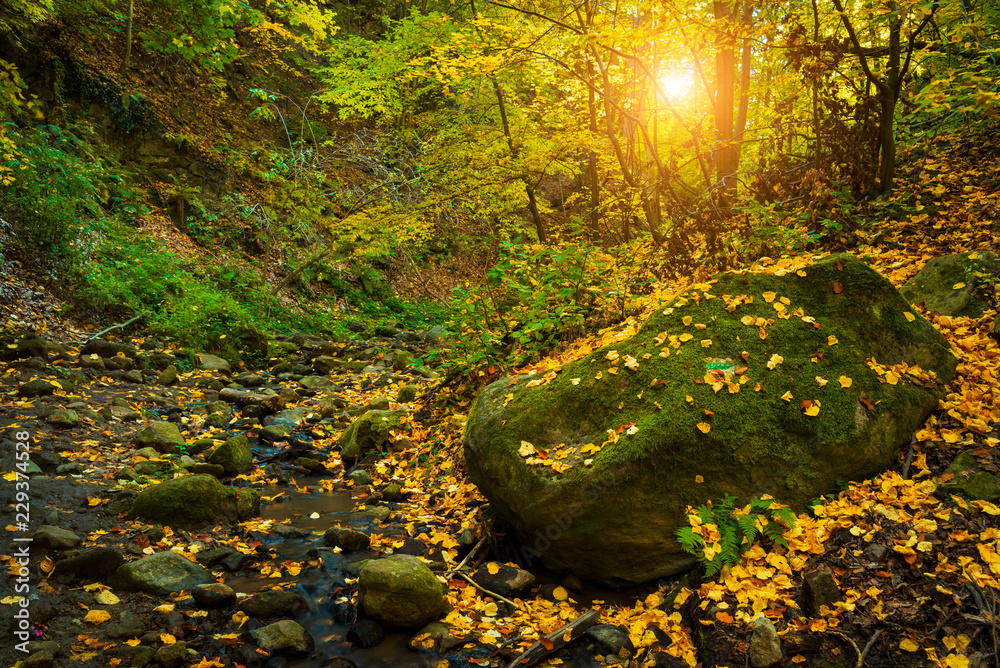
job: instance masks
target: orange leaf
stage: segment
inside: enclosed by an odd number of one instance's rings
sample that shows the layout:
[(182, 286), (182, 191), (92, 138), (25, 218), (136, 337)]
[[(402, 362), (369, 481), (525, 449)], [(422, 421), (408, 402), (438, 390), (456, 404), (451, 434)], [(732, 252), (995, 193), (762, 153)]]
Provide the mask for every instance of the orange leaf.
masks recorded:
[(701, 432), (706, 434), (710, 432), (711, 428), (710, 424), (702, 422), (697, 424), (697, 427)]
[(833, 282), (833, 291), (837, 294), (838, 294), (842, 293), (843, 289), (843, 285), (839, 282), (835, 282), (834, 284)]
[(730, 614), (722, 611), (716, 613), (716, 619), (721, 622), (726, 623), (731, 623), (735, 620)]
[(547, 651), (551, 651), (553, 649), (554, 645), (553, 641), (546, 637), (540, 638), (540, 642)]

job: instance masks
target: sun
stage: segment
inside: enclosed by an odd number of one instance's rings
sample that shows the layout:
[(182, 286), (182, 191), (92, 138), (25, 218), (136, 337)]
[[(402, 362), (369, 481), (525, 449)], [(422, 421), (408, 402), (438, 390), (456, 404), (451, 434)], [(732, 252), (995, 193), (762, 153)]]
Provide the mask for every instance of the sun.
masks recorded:
[(691, 73), (686, 71), (671, 71), (663, 74), (658, 78), (660, 90), (665, 97), (671, 101), (676, 101), (684, 97), (689, 94), (693, 86)]

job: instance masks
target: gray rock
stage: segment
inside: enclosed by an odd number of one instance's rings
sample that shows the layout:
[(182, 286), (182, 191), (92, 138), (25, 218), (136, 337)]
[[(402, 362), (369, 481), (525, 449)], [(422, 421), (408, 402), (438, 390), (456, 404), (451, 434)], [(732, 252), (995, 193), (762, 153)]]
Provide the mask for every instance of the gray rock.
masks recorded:
[(111, 418), (119, 420), (123, 422), (130, 422), (138, 420), (141, 416), (141, 413), (129, 407), (113, 406), (110, 408)]
[(146, 631), (147, 627), (143, 617), (126, 609), (122, 609), (114, 616), (108, 626), (104, 629), (107, 636), (113, 639), (129, 639), (142, 636)]
[(258, 387), (266, 383), (264, 378), (257, 374), (249, 372), (242, 372), (234, 379), (236, 383), (244, 387), (251, 388)]
[(140, 370), (134, 369), (125, 373), (123, 377), (126, 380), (133, 383), (140, 384), (144, 382), (144, 379)]
[(205, 353), (202, 353), (198, 355), (200, 362), (200, 367), (203, 369), (213, 371), (218, 371), (227, 374), (231, 373), (231, 368), (229, 362), (217, 356)]
[(764, 616), (760, 616), (755, 620), (748, 653), (751, 666), (755, 668), (766, 668), (779, 662), (782, 658), (781, 645), (775, 628), (772, 622)]
[(369, 485), (374, 481), (365, 469), (358, 469), (351, 472), (348, 477), (357, 486)]
[(408, 424), (402, 421), (408, 414), (404, 411), (393, 411), (369, 410), (354, 421), (338, 440), (338, 445), (344, 450), (353, 445), (359, 456), (363, 456), (374, 450), (381, 449), (388, 445), (391, 436), (390, 432), (408, 430)]
[(390, 402), (388, 398), (384, 397), (379, 397), (371, 401), (367, 408), (368, 410), (379, 411), (388, 411), (390, 408)]
[(208, 463), (222, 466), (225, 474), (235, 476), (249, 473), (253, 468), (252, 452), (245, 434), (241, 434), (227, 440), (224, 444), (215, 449), (208, 458)]
[(353, 523), (356, 522), (371, 522), (378, 521), (382, 523), (386, 522), (392, 516), (392, 510), (384, 506), (376, 506), (362, 511), (351, 512), (349, 516), (349, 521)]
[(80, 355), (90, 355), (95, 354), (103, 358), (113, 358), (120, 354), (129, 357), (136, 355), (138, 351), (130, 345), (99, 339), (90, 339), (80, 351)]
[(297, 617), (308, 612), (308, 603), (304, 597), (296, 592), (285, 590), (267, 590), (241, 600), (236, 607), (247, 615), (254, 618), (293, 617)]
[(48, 525), (42, 525), (33, 533), (33, 544), (54, 550), (65, 550), (73, 548), (81, 543), (82, 539), (71, 531), (59, 527)]
[(18, 663), (18, 668), (50, 668), (54, 665), (55, 658), (54, 654), (46, 649), (32, 654)]
[[(686, 571), (694, 562), (675, 539), (677, 529), (687, 525), (685, 510), (736, 489), (748, 497), (769, 494), (798, 510), (815, 497), (836, 490), (838, 480), (864, 479), (894, 464), (900, 447), (936, 407), (958, 363), (944, 337), (925, 319), (904, 317), (913, 310), (889, 282), (862, 261), (842, 253), (783, 275), (733, 272), (717, 276), (705, 290), (692, 289), (666, 308), (657, 310), (633, 336), (562, 367), (554, 377), (504, 378), (484, 388), (471, 408), (465, 432), (464, 453), (469, 476), (510, 530), (524, 559), (538, 559), (551, 569), (621, 587)], [(905, 363), (935, 373), (936, 379), (889, 382), (864, 362), (873, 358), (883, 365)], [(538, 451), (564, 450), (570, 471), (558, 473), (519, 454), (525, 443)], [(841, 375), (854, 381), (848, 389), (836, 381)], [(829, 381), (820, 388), (816, 375)]]
[(308, 376), (299, 380), (299, 384), (304, 388), (309, 389), (316, 389), (330, 387), (333, 385), (333, 381), (329, 377), (321, 376)]
[(290, 427), (302, 426), (306, 423), (307, 417), (314, 412), (306, 407), (297, 407), (295, 408), (282, 410), (274, 415), (272, 419), (272, 424)]
[(187, 662), (187, 650), (186, 643), (182, 642), (176, 642), (172, 644), (165, 645), (157, 649), (153, 657), (155, 662), (163, 668), (178, 668)]
[[(153, 658), (156, 653), (156, 648), (145, 645), (132, 646), (122, 645), (111, 650), (115, 656), (124, 660), (125, 664), (132, 668), (143, 668), (153, 662)], [(122, 638), (130, 638), (135, 636), (118, 636)]]
[(343, 363), (340, 359), (329, 356), (322, 355), (315, 358), (312, 362), (314, 370), (318, 373), (324, 375), (328, 375), (333, 371), (340, 368)]
[(218, 608), (230, 606), (236, 602), (237, 598), (236, 592), (230, 586), (220, 583), (212, 583), (196, 586), (190, 593), (197, 604), (204, 608)]
[(425, 341), (432, 344), (436, 344), (448, 337), (448, 331), (439, 325), (436, 325), (422, 333)]
[(20, 385), (18, 389), (18, 396), (26, 398), (32, 398), (50, 395), (60, 388), (48, 380), (40, 379), (36, 379)]
[(278, 442), (287, 440), (291, 435), (292, 429), (286, 425), (280, 424), (273, 424), (262, 428), (259, 434), (259, 440), (267, 442)]
[(403, 498), (403, 493), (399, 484), (391, 483), (382, 490), (382, 497), (384, 501), (391, 502), (400, 502)]
[(443, 610), (444, 604), (442, 586), (427, 566), (416, 557), (405, 555), (392, 555), (388, 557), (367, 561), (361, 570), (358, 585), (358, 601), (368, 617), (385, 626), (406, 629), (418, 629), (437, 619)]
[(832, 611), (834, 604), (842, 598), (842, 594), (831, 572), (825, 569), (819, 569), (806, 574), (803, 579), (803, 583), (798, 602), (802, 610), (810, 617), (818, 617), (822, 614), (820, 610), (824, 605)]
[(133, 443), (138, 448), (151, 447), (160, 453), (170, 453), (179, 452), (185, 442), (176, 424), (164, 421), (157, 421), (146, 426), (133, 436)]
[(885, 546), (878, 543), (870, 543), (864, 550), (863, 555), (869, 562), (880, 563), (887, 553), (889, 551)]
[[(451, 628), (448, 624), (441, 622), (432, 622), (419, 630), (409, 642), (408, 647), (415, 651), (421, 651), (430, 650), (448, 653), (465, 643), (464, 639), (456, 637), (451, 633)], [(430, 636), (419, 641), (415, 640), (426, 635)]]
[(413, 355), (405, 351), (398, 351), (393, 358), (392, 369), (398, 372), (404, 371), (413, 361)]
[(144, 489), (135, 499), (129, 516), (181, 528), (193, 528), (208, 523), (233, 523), (256, 516), (260, 507), (260, 493), (253, 489), (236, 489), (223, 485), (214, 477), (207, 475), (193, 475), (174, 479)]
[(121, 552), (115, 547), (96, 547), (84, 551), (77, 556), (56, 562), (54, 574), (71, 574), (85, 577), (89, 579), (100, 580), (113, 572), (125, 562)]
[(920, 272), (900, 289), (901, 294), (912, 304), (923, 303), (926, 309), (948, 316), (965, 315), (975, 317), (981, 314), (988, 305), (984, 299), (976, 300), (972, 296), (984, 277), (1000, 278), (1000, 263), (991, 251), (980, 251), (974, 253), (968, 252), (933, 258), (922, 268)]
[(213, 578), (212, 573), (199, 565), (172, 551), (164, 551), (120, 566), (109, 581), (112, 587), (126, 591), (138, 591), (161, 595), (191, 589), (199, 585), (211, 582)]
[(65, 429), (71, 429), (79, 425), (80, 419), (76, 411), (69, 409), (57, 409), (52, 412), (45, 421), (50, 424), (58, 428)]
[(1000, 500), (1000, 481), (995, 474), (982, 469), (979, 461), (972, 450), (966, 450), (958, 455), (945, 472), (955, 477), (939, 485), (939, 490), (971, 500), (983, 500), (993, 502)]
[[(529, 588), (536, 582), (533, 574), (525, 570), (494, 562), (486, 562), (479, 566), (472, 579), (482, 587), (508, 598)], [(489, 570), (491, 564), (499, 569), (496, 574), (491, 574)]]
[(171, 365), (162, 371), (158, 379), (158, 383), (163, 386), (169, 386), (176, 382), (178, 378), (178, 371), (175, 365)]
[(331, 527), (324, 533), (324, 545), (331, 547), (339, 547), (345, 552), (353, 552), (367, 549), (370, 545), (371, 539), (367, 534), (347, 528), (341, 527)]
[(381, 643), (385, 635), (384, 631), (378, 623), (368, 619), (360, 619), (350, 628), (347, 634), (347, 639), (352, 645), (367, 648), (373, 647)]
[(66, 475), (81, 474), (83, 470), (79, 463), (75, 463), (62, 464), (56, 468), (56, 475)]
[(105, 370), (105, 365), (104, 361), (99, 355), (80, 355), (78, 362), (80, 368), (86, 369)]
[(635, 652), (635, 648), (626, 630), (618, 626), (606, 624), (601, 624), (590, 627), (585, 634), (602, 649), (602, 654), (611, 654), (617, 656), (622, 656), (622, 649), (631, 657)]
[(300, 656), (309, 654), (314, 646), (314, 640), (300, 624), (290, 620), (283, 620), (250, 632), (259, 648), (272, 655)]

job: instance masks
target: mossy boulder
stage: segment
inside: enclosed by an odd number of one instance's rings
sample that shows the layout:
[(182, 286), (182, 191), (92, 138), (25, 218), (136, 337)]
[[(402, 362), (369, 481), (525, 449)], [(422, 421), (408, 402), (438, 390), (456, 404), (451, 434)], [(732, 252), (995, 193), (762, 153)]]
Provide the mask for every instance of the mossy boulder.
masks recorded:
[(161, 595), (190, 589), (211, 582), (213, 578), (212, 573), (203, 567), (172, 551), (164, 551), (119, 566), (110, 579), (110, 584), (116, 589), (124, 591), (138, 591)]
[(240, 434), (227, 440), (207, 457), (209, 463), (222, 466), (226, 475), (236, 476), (249, 473), (253, 467), (252, 454), (246, 434)]
[(984, 289), (991, 289), (990, 283), (1000, 280), (1000, 263), (994, 253), (986, 251), (960, 253), (932, 258), (917, 275), (900, 288), (900, 293), (912, 304), (923, 303), (926, 309), (947, 316), (962, 315), (976, 317), (991, 306)]
[(155, 421), (143, 428), (133, 436), (133, 443), (137, 449), (141, 448), (150, 447), (161, 453), (172, 453), (179, 452), (185, 445), (185, 441), (177, 425), (171, 422), (163, 421)]
[(368, 561), (361, 569), (358, 581), (358, 603), (370, 619), (389, 627), (407, 629), (418, 629), (437, 619), (444, 609), (443, 587), (428, 567), (417, 557), (399, 554)]
[(527, 563), (538, 558), (550, 568), (614, 585), (633, 584), (681, 572), (695, 563), (678, 545), (674, 532), (686, 523), (685, 507), (732, 494), (743, 500), (768, 493), (800, 510), (814, 497), (836, 490), (837, 481), (866, 478), (892, 465), (908, 436), (935, 407), (957, 364), (943, 336), (916, 313), (887, 280), (855, 257), (841, 253), (805, 267), (785, 266), (758, 273), (727, 273), (692, 288), (650, 317), (633, 336), (547, 374), (501, 379), (483, 390), (470, 411), (463, 448), (470, 475), (514, 536)]
[(972, 450), (966, 450), (959, 454), (945, 472), (946, 477), (949, 473), (952, 477), (939, 485), (939, 492), (949, 495), (956, 495), (969, 500), (983, 500), (993, 502), (1000, 500), (1000, 481), (996, 475), (983, 469)]
[(232, 523), (252, 518), (260, 512), (260, 493), (252, 489), (237, 489), (223, 485), (215, 478), (209, 475), (193, 475), (174, 479), (146, 488), (135, 498), (129, 517), (181, 528), (197, 527), (207, 523), (217, 524)]
[(389, 444), (392, 431), (408, 430), (409, 426), (406, 421), (407, 411), (368, 410), (354, 421), (343, 433), (338, 442), (342, 450), (346, 453), (350, 453), (352, 457), (358, 458), (374, 450), (378, 450)]

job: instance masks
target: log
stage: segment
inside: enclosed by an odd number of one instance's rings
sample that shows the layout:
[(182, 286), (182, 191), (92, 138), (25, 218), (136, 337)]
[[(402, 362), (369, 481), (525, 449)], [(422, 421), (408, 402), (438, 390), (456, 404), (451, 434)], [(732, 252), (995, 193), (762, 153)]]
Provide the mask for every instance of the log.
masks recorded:
[[(506, 668), (526, 668), (533, 665), (553, 653), (572, 643), (599, 620), (600, 614), (599, 610), (589, 610), (575, 620), (555, 631), (545, 636), (544, 640), (549, 642), (551, 649), (547, 649), (542, 640), (537, 641), (520, 656), (510, 663)], [(568, 630), (570, 636), (568, 640), (564, 639)]]
[(242, 407), (249, 405), (256, 405), (264, 407), (271, 412), (275, 412), (281, 409), (283, 405), (283, 401), (279, 395), (268, 395), (236, 390), (229, 388), (224, 388), (219, 393), (219, 399), (226, 402)]

